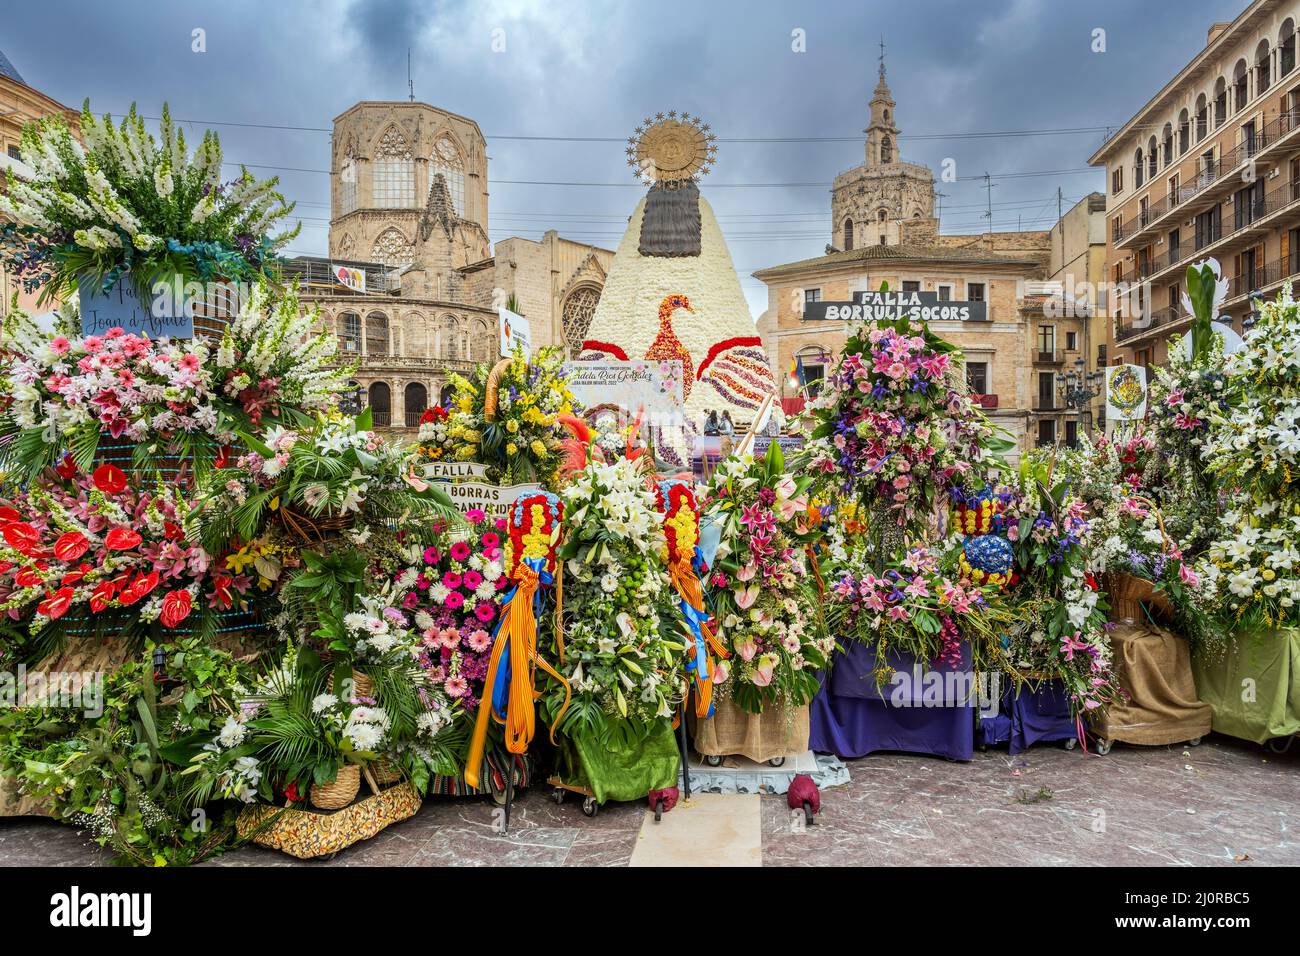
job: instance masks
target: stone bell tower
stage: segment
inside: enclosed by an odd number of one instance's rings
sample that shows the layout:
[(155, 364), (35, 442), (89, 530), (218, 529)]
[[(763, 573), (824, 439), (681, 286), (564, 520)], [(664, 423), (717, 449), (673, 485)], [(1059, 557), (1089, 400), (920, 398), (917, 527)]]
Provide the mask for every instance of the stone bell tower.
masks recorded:
[(866, 166), (873, 167), (899, 162), (898, 145), (899, 132), (895, 122), (895, 103), (886, 80), (886, 71), (882, 52), (879, 68), (879, 79), (869, 104), (871, 113), (870, 124), (864, 131), (867, 135), (865, 146)]

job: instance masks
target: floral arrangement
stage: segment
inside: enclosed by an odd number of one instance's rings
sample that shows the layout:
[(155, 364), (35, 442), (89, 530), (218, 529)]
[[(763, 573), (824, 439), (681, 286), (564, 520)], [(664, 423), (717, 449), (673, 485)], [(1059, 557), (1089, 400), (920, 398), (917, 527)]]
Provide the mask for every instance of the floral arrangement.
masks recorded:
[(260, 439), (245, 436), (249, 451), (218, 473), (204, 488), (199, 503), (204, 539), (214, 549), (231, 540), (247, 542), (257, 539), (273, 515), (297, 540), (320, 542), (334, 526), (370, 528), (417, 516), (459, 520), (455, 507), (441, 490), (412, 475), (415, 465), (410, 451), (379, 436), (371, 427), (369, 408), (352, 419), (336, 413), (321, 417), (300, 431), (273, 426)]
[(721, 462), (705, 488), (702, 507), (706, 520), (718, 526), (720, 538), (708, 580), (718, 633), (730, 651), (730, 661), (720, 663), (719, 691), (745, 710), (759, 714), (769, 705), (803, 706), (818, 690), (817, 672), (827, 667), (836, 640), (826, 630), (821, 611), (820, 576), (806, 547), (817, 530), (808, 513), (807, 491), (812, 478), (787, 475), (780, 446), (774, 443), (762, 459), (731, 457)]
[(1004, 669), (1004, 656), (999, 639), (999, 629), (1005, 617), (987, 598), (995, 591), (964, 581), (956, 574), (955, 548), (928, 547), (911, 549), (877, 569), (877, 563), (864, 560), (864, 551), (854, 551), (827, 592), (829, 603), (827, 614), (832, 633), (857, 639), (876, 648), (879, 660), (875, 677), (880, 684), (888, 683), (893, 671), (884, 662), (884, 652), (895, 649), (932, 665), (960, 667), (965, 663), (964, 642), (970, 646), (973, 670), (994, 672)]
[(337, 358), (334, 336), (313, 332), (315, 314), (300, 314), (296, 291), (290, 290), (272, 304), (267, 286), (259, 285), (215, 347), (202, 340), (155, 340), (114, 327), (101, 336), (49, 335), (24, 314), (16, 311), (6, 318), (0, 338), (0, 386), (9, 397), (0, 433), (11, 438), (0, 453), (0, 461), (30, 479), (70, 449), (80, 468), (89, 469), (104, 435), (136, 443), (135, 462), (142, 468), (155, 466), (158, 459), (172, 453), (191, 462), (200, 477), (219, 455), (216, 448), (271, 422), (303, 423), (307, 415), (332, 407), (348, 371), (331, 367)]
[(420, 417), (417, 435), (418, 446), (417, 452), (421, 459), (433, 462), (441, 461), (447, 449), (450, 437), (450, 414), (447, 409), (441, 406), (432, 406), (424, 411)]
[(681, 618), (672, 607), (672, 593), (661, 556), (666, 546), (654, 489), (646, 484), (636, 463), (624, 456), (610, 463), (591, 461), (561, 493), (564, 503), (564, 535), (557, 555), (564, 563), (565, 614), (560, 637), (564, 660), (560, 670), (572, 689), (572, 704), (561, 719), (562, 688), (551, 686), (544, 702), (553, 727), (571, 738), (582, 734), (624, 748), (649, 735), (660, 721), (671, 717), (684, 696), (681, 669), (686, 642), (672, 635), (672, 620)]
[(888, 521), (918, 540), (932, 530), (949, 488), (981, 480), (995, 453), (1013, 447), (1009, 441), (995, 436), (993, 427), (973, 403), (959, 379), (956, 348), (932, 333), (924, 324), (907, 319), (861, 327), (849, 335), (835, 371), (828, 376), (820, 395), (804, 410), (804, 427), (811, 437), (800, 459), (804, 469), (818, 479), (814, 490), (823, 495), (849, 494), (861, 501), (874, 519)]
[(114, 638), (131, 634), (155, 621), (161, 629), (193, 628), (192, 613), (203, 621), (198, 630), (216, 625), (210, 612), (228, 610), (247, 601), (250, 581), (210, 556), (197, 541), (184, 497), (173, 487), (161, 486), (150, 493), (129, 488), (124, 472), (108, 463), (85, 476), (67, 467), (0, 501), (0, 609), (13, 620), (25, 621), (31, 635), (60, 634), (70, 619), (93, 630), (107, 629)]
[(991, 585), (1002, 588), (1012, 583), (1015, 577), (1012, 547), (1006, 533), (1005, 496), (995, 494), (990, 487), (973, 494), (967, 493), (960, 489), (952, 489), (950, 493), (954, 501), (953, 514), (953, 528), (962, 538), (958, 564), (963, 576), (979, 585)]
[(399, 573), (395, 583), (405, 593), (401, 607), (411, 614), (420, 639), (416, 656), (431, 684), (439, 688), (464, 714), (476, 714), (482, 698), (492, 644), (492, 631), (499, 613), (502, 593), (511, 585), (505, 570), (503, 539), (507, 524), (504, 518), (490, 521), (481, 509), (470, 509), (465, 515), (470, 529), (467, 538), (427, 545), (419, 555), (419, 560)]
[(530, 361), (517, 346), (512, 359), (497, 373), (486, 365), (478, 366), (471, 380), (457, 374), (449, 377), (453, 390), (451, 413), (441, 454), (433, 458), (480, 462), (488, 467), (488, 479), (503, 484), (536, 481), (549, 488), (554, 487), (562, 460), (561, 445), (566, 433), (558, 417), (574, 413), (575, 400), (566, 382), (561, 349), (543, 347)]
[(275, 189), (279, 180), (258, 181), (245, 170), (235, 182), (221, 183), (222, 152), (216, 135), (208, 131), (192, 155), (164, 103), (159, 141), (148, 133), (134, 105), (118, 126), (91, 113), (87, 101), (79, 124), (84, 147), (60, 117), (49, 117), (24, 128), (21, 153), (34, 172), (31, 181), (17, 180), (10, 171), (6, 195), (0, 195), (0, 208), (18, 224), (9, 234), (9, 256), (30, 291), (44, 285), (43, 300), (75, 289), (78, 275), (88, 275), (105, 291), (124, 275), (130, 275), (138, 290), (148, 290), (156, 280), (177, 277), (250, 281), (265, 275), (276, 251), (297, 235), (299, 226), (270, 239), (266, 232), (294, 210)]
[(1015, 484), (998, 488), (995, 493), (1004, 508), (1006, 534), (1015, 552), (1016, 582), (1005, 599), (1014, 610), (1006, 638), (1006, 658), (1012, 675), (1022, 680), (1061, 679), (1075, 712), (1094, 710), (1120, 698), (1119, 683), (1110, 668), (1110, 645), (1106, 629), (1106, 602), (1089, 567), (1094, 543), (1093, 525), (1085, 516), (1086, 506), (1065, 481), (1053, 479), (1054, 461), (1040, 454), (1023, 458)]
[(1291, 626), (1300, 622), (1300, 554), (1296, 545), (1300, 531), (1300, 307), (1285, 289), (1278, 299), (1261, 307), (1259, 323), (1245, 334), (1243, 347), (1226, 358), (1223, 366), (1228, 378), (1228, 409), (1210, 413), (1210, 430), (1201, 452), (1210, 472), (1236, 492), (1221, 517), (1213, 540), (1198, 567), (1212, 592), (1218, 596), (1224, 621), (1234, 628)]

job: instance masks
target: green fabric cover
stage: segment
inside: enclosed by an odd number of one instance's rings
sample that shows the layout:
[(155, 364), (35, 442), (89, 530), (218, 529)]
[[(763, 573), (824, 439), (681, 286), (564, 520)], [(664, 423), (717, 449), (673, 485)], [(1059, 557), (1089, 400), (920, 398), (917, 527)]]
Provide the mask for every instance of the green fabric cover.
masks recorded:
[(671, 723), (664, 719), (650, 735), (629, 750), (617, 751), (591, 737), (562, 738), (559, 743), (558, 765), (560, 778), (567, 784), (589, 788), (593, 792), (598, 802), (639, 800), (652, 791), (677, 785), (681, 757)]
[(1275, 738), (1300, 733), (1300, 627), (1238, 635), (1218, 659), (1199, 653), (1193, 655), (1193, 671), (1199, 697), (1212, 706), (1214, 731), (1259, 743)]

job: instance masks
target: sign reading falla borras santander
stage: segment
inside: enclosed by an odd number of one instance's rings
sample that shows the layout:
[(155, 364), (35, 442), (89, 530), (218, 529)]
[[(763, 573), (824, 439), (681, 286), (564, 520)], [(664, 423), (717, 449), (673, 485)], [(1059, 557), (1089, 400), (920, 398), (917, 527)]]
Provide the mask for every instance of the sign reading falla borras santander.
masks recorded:
[(423, 465), (424, 477), (438, 483), (439, 489), (445, 492), (462, 512), (475, 508), (483, 510), (490, 518), (506, 517), (510, 507), (519, 495), (538, 492), (541, 486), (534, 484), (523, 484), (500, 486), (482, 481), (486, 474), (486, 466), (473, 462), (437, 462)]
[(864, 291), (856, 293), (853, 302), (824, 301), (804, 302), (803, 321), (847, 322), (852, 323), (893, 321), (906, 316), (918, 321), (988, 321), (987, 302), (972, 300), (940, 300), (938, 292), (884, 291)]

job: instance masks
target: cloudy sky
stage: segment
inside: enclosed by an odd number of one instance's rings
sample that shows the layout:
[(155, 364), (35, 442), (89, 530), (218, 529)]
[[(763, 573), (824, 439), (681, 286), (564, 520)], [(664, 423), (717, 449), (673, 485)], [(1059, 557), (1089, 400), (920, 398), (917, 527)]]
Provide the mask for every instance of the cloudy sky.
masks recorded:
[[(979, 232), (987, 228), (984, 172), (993, 174), (994, 229), (1045, 228), (1055, 220), (1059, 187), (1067, 207), (1103, 181), (1085, 162), (1107, 128), (1119, 126), (1203, 46), (1210, 22), (1233, 19), (1245, 0), (1059, 2), (1055, 0), (930, 0), (792, 3), (721, 0), (594, 2), (499, 0), (234, 0), (160, 3), (48, 0), (8, 8), (1, 47), (29, 84), (72, 106), (89, 97), (95, 111), (123, 112), (133, 100), (150, 117), (168, 100), (174, 114), (219, 131), (229, 160), (281, 178), (305, 225), (293, 251), (325, 253), (328, 212), (329, 127), (332, 119), (359, 99), (405, 99), (409, 48), (416, 99), (477, 119), (490, 145), (491, 237), (538, 236), (546, 229), (614, 248), (641, 189), (624, 163), (623, 141), (646, 114), (673, 109), (703, 116), (720, 138), (717, 167), (701, 184), (721, 222), (754, 311), (767, 306), (762, 285), (748, 275), (756, 269), (821, 253), (830, 236), (829, 184), (835, 173), (859, 164), (882, 34), (905, 158), (935, 167), (952, 158), (959, 181), (941, 184), (944, 233)], [(203, 29), (207, 52), (193, 52), (195, 29)], [(794, 30), (804, 31), (806, 51), (792, 50)], [(1097, 29), (1104, 30), (1104, 53), (1091, 50)]]

